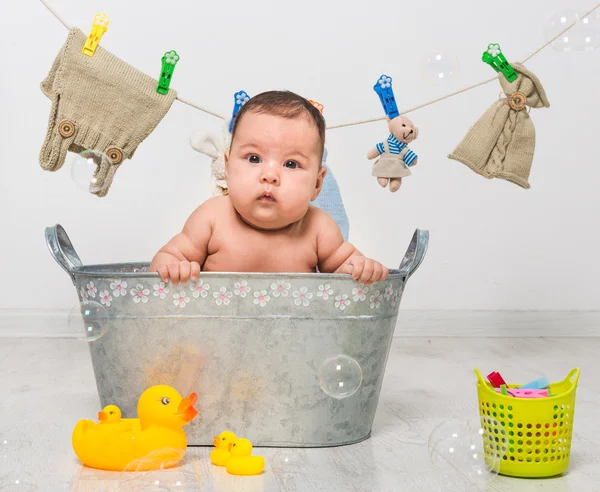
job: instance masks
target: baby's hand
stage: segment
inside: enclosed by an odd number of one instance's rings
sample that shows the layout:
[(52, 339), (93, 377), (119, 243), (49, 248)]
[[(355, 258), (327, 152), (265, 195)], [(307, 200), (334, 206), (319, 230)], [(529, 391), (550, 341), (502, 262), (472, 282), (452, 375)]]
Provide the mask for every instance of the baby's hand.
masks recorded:
[(367, 285), (385, 280), (388, 276), (388, 269), (380, 263), (362, 255), (352, 255), (337, 269), (336, 273), (344, 273), (351, 274), (353, 279), (358, 282)]
[(170, 280), (173, 285), (186, 284), (190, 278), (194, 281), (198, 278), (200, 271), (200, 266), (198, 262), (180, 261), (175, 258), (166, 262), (162, 262), (156, 265), (155, 269), (151, 267), (151, 271), (157, 271), (164, 282), (168, 282)]

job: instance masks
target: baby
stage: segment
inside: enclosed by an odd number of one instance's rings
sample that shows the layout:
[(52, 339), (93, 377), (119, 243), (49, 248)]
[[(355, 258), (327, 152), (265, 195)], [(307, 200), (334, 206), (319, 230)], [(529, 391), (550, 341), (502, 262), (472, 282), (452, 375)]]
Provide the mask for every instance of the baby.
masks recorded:
[(384, 280), (388, 275), (388, 269), (379, 263), (366, 257), (351, 244), (345, 241), (337, 224), (326, 212), (309, 204), (320, 194), (326, 170), (322, 165), (325, 139), (325, 122), (320, 112), (307, 100), (289, 91), (271, 91), (257, 95), (246, 102), (236, 115), (232, 132), (230, 149), (224, 156), (228, 195), (211, 198), (202, 204), (191, 214), (180, 233), (174, 237), (154, 256), (149, 270), (158, 272), (165, 283), (170, 280), (174, 285), (196, 279), (201, 271), (240, 272), (320, 272), (350, 274), (354, 280), (367, 285)]

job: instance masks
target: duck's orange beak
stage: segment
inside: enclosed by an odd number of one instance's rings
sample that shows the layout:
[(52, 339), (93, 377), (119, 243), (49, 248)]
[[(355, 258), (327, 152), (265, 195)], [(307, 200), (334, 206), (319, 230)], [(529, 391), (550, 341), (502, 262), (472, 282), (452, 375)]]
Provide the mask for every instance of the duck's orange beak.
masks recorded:
[(98, 419), (100, 422), (101, 423), (105, 422), (108, 418), (105, 412), (104, 411), (100, 411), (99, 413), (98, 411)]
[(230, 453), (233, 446), (233, 443), (229, 443), (228, 445), (228, 449)]
[(214, 436), (213, 442), (213, 446), (217, 447), (219, 442), (218, 437), (219, 436)]
[(190, 422), (199, 412), (193, 407), (197, 401), (197, 394), (194, 392), (187, 397), (182, 400), (179, 405), (177, 411), (176, 415), (180, 416), (185, 422)]

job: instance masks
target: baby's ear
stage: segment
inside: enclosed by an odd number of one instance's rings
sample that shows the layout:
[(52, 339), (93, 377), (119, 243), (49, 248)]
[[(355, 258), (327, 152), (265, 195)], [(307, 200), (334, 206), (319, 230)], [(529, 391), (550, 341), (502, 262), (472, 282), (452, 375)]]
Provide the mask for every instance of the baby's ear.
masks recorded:
[(317, 177), (315, 189), (313, 190), (313, 194), (311, 198), (311, 202), (317, 199), (322, 189), (325, 176), (327, 172), (327, 167), (323, 166), (319, 169), (319, 171)]

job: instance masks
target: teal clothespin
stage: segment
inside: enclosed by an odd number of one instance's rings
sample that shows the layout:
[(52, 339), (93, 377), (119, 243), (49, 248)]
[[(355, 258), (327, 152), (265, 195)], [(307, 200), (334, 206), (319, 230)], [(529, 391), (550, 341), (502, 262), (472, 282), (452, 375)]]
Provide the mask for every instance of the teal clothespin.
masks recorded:
[(488, 64), (497, 72), (502, 72), (508, 81), (512, 82), (519, 76), (507, 61), (501, 49), (499, 44), (494, 43), (490, 43), (487, 50), (483, 54), (482, 61)]
[(166, 52), (162, 58), (162, 67), (161, 74), (156, 91), (161, 94), (166, 95), (168, 92), (171, 80), (172, 75), (175, 67), (180, 58), (174, 49), (170, 51)]

